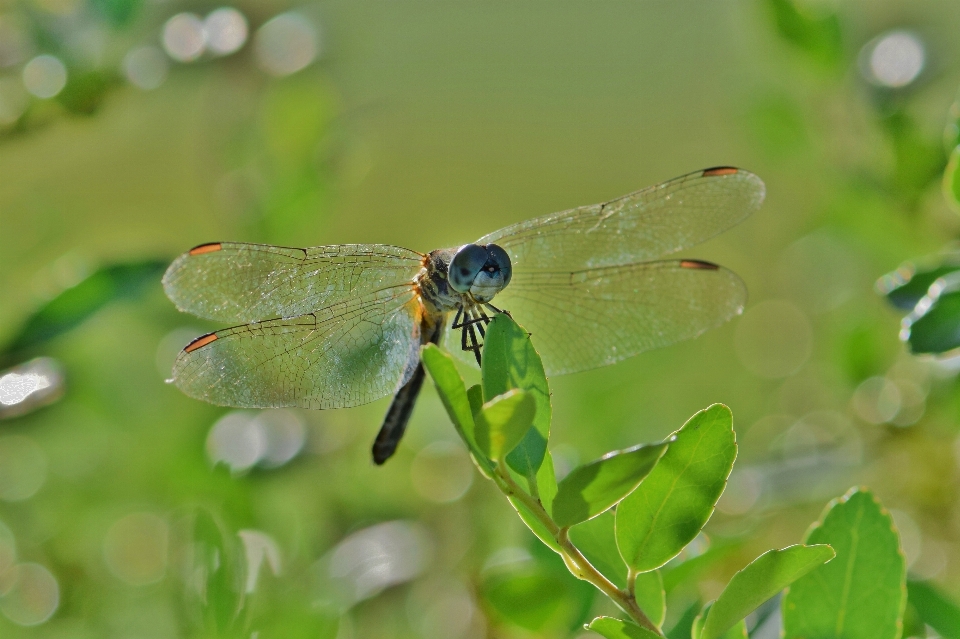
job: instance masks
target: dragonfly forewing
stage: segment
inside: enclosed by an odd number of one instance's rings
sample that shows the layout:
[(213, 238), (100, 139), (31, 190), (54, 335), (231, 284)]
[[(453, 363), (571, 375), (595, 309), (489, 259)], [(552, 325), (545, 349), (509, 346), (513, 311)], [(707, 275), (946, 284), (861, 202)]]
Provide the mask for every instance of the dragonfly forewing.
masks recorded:
[(192, 397), (218, 405), (261, 408), (295, 406), (318, 409), (349, 407), (370, 402), (392, 393), (411, 377), (419, 361), (420, 335), (419, 303), (413, 285), (403, 285), (377, 291), (363, 296), (333, 304), (311, 313), (292, 318), (263, 321), (221, 330), (197, 339), (183, 350), (174, 365), (173, 381), (179, 388)]
[[(567, 374), (611, 364), (643, 352), (697, 336), (741, 313), (746, 300), (746, 287), (740, 278), (729, 270), (709, 263), (690, 260), (671, 260), (568, 272), (516, 272), (510, 285), (494, 300), (531, 333), (533, 342), (541, 355), (547, 375)], [(469, 362), (470, 353), (461, 357)]]
[(700, 243), (739, 223), (760, 207), (765, 195), (765, 186), (760, 178), (747, 171), (730, 167), (719, 167), (695, 172), (604, 203), (586, 206), (533, 219), (504, 228), (478, 240), (478, 244), (496, 243), (509, 253), (515, 273), (526, 271), (579, 270), (656, 260)]
[(177, 258), (168, 269), (163, 279), (165, 291), (179, 309), (212, 320), (226, 322), (246, 322), (304, 315), (333, 304), (379, 290), (411, 282), (422, 266), (423, 255), (403, 248), (376, 244), (355, 244), (324, 246), (302, 249), (253, 244), (223, 242), (199, 246)]

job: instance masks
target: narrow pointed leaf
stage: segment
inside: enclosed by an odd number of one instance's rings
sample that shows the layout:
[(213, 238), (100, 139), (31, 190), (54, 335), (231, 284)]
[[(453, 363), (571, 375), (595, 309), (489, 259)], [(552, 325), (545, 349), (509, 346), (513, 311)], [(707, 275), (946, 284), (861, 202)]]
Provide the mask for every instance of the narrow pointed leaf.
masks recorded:
[(594, 619), (585, 627), (590, 630), (608, 639), (660, 639), (658, 635), (644, 628), (633, 623), (610, 617), (599, 617)]
[(31, 315), (2, 351), (12, 353), (33, 349), (79, 325), (109, 303), (116, 300), (133, 298), (151, 286), (159, 287), (159, 279), (167, 265), (166, 260), (147, 260), (139, 262), (123, 263), (102, 267), (72, 287), (64, 290)]
[(512, 389), (482, 405), (474, 416), (475, 424), (475, 437), (478, 448), (489, 458), (496, 461), (501, 459), (517, 445), (531, 426), (536, 408), (535, 400), (532, 395), (520, 389)]
[(546, 452), (551, 416), (549, 389), (541, 360), (532, 343), (529, 334), (507, 314), (501, 313), (496, 316), (488, 327), (483, 350), (482, 381), (484, 397), (489, 400), (514, 388), (521, 388), (533, 396), (537, 406), (533, 424), (519, 444), (507, 455), (507, 462), (512, 469), (526, 478), (532, 493), (537, 491), (537, 473), (542, 464)]
[(843, 497), (830, 503), (820, 521), (811, 528), (805, 540), (806, 544), (828, 544), (837, 552), (834, 560), (813, 570), (790, 586), (781, 603), (785, 639), (804, 639), (812, 637), (828, 637), (840, 639), (897, 639), (901, 632), (901, 621), (906, 601), (905, 560), (900, 550), (899, 537), (889, 513), (882, 507), (870, 492), (862, 489), (852, 489)]
[(761, 555), (734, 576), (711, 607), (705, 621), (700, 639), (718, 639), (759, 606), (805, 574), (833, 558), (836, 553), (827, 545), (815, 545), (811, 546), (795, 545), (779, 550), (771, 550)]
[(621, 502), (617, 509), (617, 541), (621, 554), (629, 566), (640, 572), (656, 569), (678, 554), (699, 532), (709, 519), (724, 488), (735, 458), (737, 449), (730, 410), (724, 405), (716, 404), (696, 414), (675, 434), (676, 438), (656, 466), (633, 493)]
[(479, 464), (490, 466), (489, 461), (477, 446), (475, 438), (475, 425), (465, 385), (450, 356), (435, 345), (429, 344), (422, 349), (421, 356), (422, 363), (433, 379), (443, 404), (456, 429)]
[(484, 402), (483, 397), (483, 393), (481, 385), (477, 384), (470, 387), (467, 391), (468, 398), (472, 413), (475, 414), (480, 410)]
[(537, 472), (536, 479), (536, 483), (538, 490), (538, 497), (546, 512), (552, 512), (552, 504), (558, 490), (558, 486), (553, 462), (551, 454), (548, 449), (545, 453), (543, 461)]
[(670, 445), (665, 443), (639, 446), (609, 454), (597, 460), (574, 469), (558, 484), (558, 491), (553, 503), (552, 513), (555, 522), (562, 527), (574, 525), (600, 514), (620, 501), (634, 490), (643, 478), (647, 476)]

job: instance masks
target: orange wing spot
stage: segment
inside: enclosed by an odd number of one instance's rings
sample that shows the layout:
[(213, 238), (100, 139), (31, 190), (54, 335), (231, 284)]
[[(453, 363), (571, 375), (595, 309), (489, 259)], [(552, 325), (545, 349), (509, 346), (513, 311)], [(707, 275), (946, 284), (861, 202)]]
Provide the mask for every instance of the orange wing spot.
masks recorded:
[(703, 270), (718, 270), (719, 266), (715, 264), (708, 262), (696, 260), (681, 260), (680, 264), (681, 268)]
[(738, 173), (738, 169), (734, 167), (724, 166), (714, 167), (703, 170), (702, 177), (706, 177), (730, 175)]
[(219, 251), (222, 247), (221, 243), (207, 243), (195, 247), (189, 251), (189, 255), (199, 255)]
[(210, 333), (197, 338), (188, 344), (184, 349), (184, 353), (189, 353), (201, 348), (211, 343), (217, 339), (217, 335), (214, 333)]

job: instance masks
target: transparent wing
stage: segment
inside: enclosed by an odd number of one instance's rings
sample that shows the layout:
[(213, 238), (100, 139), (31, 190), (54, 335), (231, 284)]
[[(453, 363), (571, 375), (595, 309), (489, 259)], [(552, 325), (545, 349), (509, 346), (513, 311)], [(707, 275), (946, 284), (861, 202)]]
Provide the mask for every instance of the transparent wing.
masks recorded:
[[(733, 272), (709, 263), (689, 260), (673, 260), (568, 272), (515, 273), (512, 283), (493, 301), (498, 307), (510, 312), (514, 319), (531, 333), (533, 343), (541, 355), (547, 375), (566, 374), (611, 364), (642, 352), (694, 337), (742, 312), (746, 297), (746, 286)], [(459, 352), (458, 333), (447, 336), (447, 349)], [(469, 362), (473, 355), (467, 352), (462, 358)]]
[(504, 248), (510, 256), (515, 274), (521, 271), (574, 270), (635, 263), (654, 260), (704, 241), (738, 223), (758, 209), (764, 199), (765, 187), (759, 177), (746, 171), (729, 167), (718, 167), (692, 173), (605, 203), (586, 206), (530, 220), (501, 229), (478, 240), (480, 244), (494, 242)]
[(222, 330), (197, 338), (180, 353), (173, 370), (173, 382), (189, 396), (219, 405), (242, 407), (273, 407), (296, 406), (319, 409), (355, 406), (375, 400), (394, 391), (411, 376), (419, 360), (419, 303), (411, 285), (384, 290), (338, 303), (295, 318), (270, 320)]
[(303, 315), (350, 298), (410, 282), (422, 266), (423, 255), (403, 248), (376, 244), (356, 244), (325, 246), (304, 249), (224, 242), (199, 246), (178, 257), (162, 277), (166, 293), (179, 309), (201, 317), (224, 322), (250, 322), (278, 317), (291, 317)]

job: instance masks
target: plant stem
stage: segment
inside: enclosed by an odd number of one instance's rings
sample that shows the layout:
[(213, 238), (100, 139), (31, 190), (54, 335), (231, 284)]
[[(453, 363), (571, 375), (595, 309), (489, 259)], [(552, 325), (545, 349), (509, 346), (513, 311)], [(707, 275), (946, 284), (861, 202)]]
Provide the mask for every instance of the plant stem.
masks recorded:
[(504, 494), (521, 502), (531, 511), (553, 536), (560, 550), (565, 563), (573, 575), (592, 584), (612, 600), (636, 622), (660, 637), (664, 635), (639, 607), (632, 592), (628, 590), (620, 589), (596, 569), (570, 540), (568, 535), (569, 527), (559, 527), (545, 510), (540, 500), (532, 497), (516, 483), (502, 461), (496, 464), (494, 477), (495, 482)]

